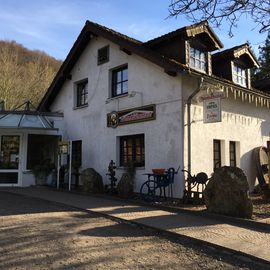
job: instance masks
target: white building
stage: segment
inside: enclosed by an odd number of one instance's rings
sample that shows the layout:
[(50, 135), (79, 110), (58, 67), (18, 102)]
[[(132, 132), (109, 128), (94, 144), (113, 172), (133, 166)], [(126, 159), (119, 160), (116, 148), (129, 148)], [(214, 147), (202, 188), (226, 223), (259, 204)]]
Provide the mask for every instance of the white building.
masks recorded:
[[(251, 151), (256, 147), (266, 144), (270, 133), (269, 94), (251, 88), (249, 71), (251, 67), (258, 66), (258, 62), (246, 44), (224, 51), (216, 53), (223, 45), (206, 22), (182, 28), (144, 43), (123, 35), (100, 25), (87, 21), (79, 36), (39, 106), (39, 110), (45, 112), (55, 112), (63, 114), (63, 121), (55, 124), (64, 140), (72, 140), (79, 154), (81, 147), (81, 169), (92, 167), (102, 175), (105, 183), (108, 164), (111, 160), (116, 161), (118, 177), (123, 171), (127, 160), (133, 160), (137, 164), (135, 191), (139, 191), (140, 186), (146, 179), (144, 173), (151, 172), (152, 168), (167, 168), (172, 167), (184, 169), (190, 168), (193, 174), (203, 171), (210, 175), (216, 166), (229, 165), (241, 167), (247, 175), (252, 189), (256, 176), (256, 172)], [(220, 122), (204, 123), (203, 100), (209, 98), (215, 96), (222, 96)], [(182, 198), (184, 187), (184, 176), (180, 171), (174, 182), (174, 195)], [(210, 121), (218, 119), (219, 115), (213, 109), (208, 116), (213, 117)]]

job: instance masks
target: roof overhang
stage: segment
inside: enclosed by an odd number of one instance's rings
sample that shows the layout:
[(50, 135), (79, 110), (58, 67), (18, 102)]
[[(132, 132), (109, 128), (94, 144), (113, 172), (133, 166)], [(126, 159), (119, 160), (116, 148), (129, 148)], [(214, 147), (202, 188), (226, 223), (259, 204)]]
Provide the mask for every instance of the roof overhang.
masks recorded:
[(223, 48), (223, 44), (222, 43), (209, 25), (207, 21), (205, 21), (189, 26), (185, 27), (185, 32), (187, 39), (193, 38), (194, 37), (198, 37), (203, 39), (207, 41), (209, 51), (212, 51)]
[(247, 69), (248, 68), (259, 67), (260, 65), (255, 55), (250, 48), (248, 44), (243, 44), (214, 54), (212, 56), (213, 61), (219, 62), (217, 61), (227, 59), (233, 60), (237, 60), (244, 63)]
[(256, 57), (250, 49), (248, 45), (243, 46), (233, 51), (233, 55), (235, 59), (237, 59), (244, 58), (248, 68), (257, 67), (257, 69), (260, 65)]

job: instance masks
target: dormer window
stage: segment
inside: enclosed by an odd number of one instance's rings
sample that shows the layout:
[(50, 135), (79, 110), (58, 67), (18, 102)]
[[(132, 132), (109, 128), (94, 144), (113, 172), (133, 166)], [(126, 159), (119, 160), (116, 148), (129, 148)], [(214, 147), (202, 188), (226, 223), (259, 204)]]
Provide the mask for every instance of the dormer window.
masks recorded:
[(246, 70), (235, 64), (233, 64), (233, 82), (242, 86), (245, 87), (247, 86), (247, 79)]
[(192, 47), (190, 47), (189, 61), (190, 67), (191, 67), (200, 71), (206, 72), (207, 64), (206, 59), (206, 53), (198, 49), (196, 49)]

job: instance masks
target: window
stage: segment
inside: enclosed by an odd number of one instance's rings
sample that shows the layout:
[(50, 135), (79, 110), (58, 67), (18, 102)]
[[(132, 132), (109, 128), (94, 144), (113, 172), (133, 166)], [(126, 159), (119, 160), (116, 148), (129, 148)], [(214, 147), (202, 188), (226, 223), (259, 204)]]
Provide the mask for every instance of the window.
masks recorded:
[(96, 64), (100, 65), (109, 61), (109, 46), (105, 46), (107, 47), (100, 48), (98, 51), (98, 63)]
[(233, 67), (233, 82), (242, 86), (246, 87), (247, 85), (247, 83), (246, 70), (234, 64)]
[(76, 140), (78, 141), (72, 141), (72, 164), (73, 168), (77, 168), (76, 169), (81, 167), (82, 159), (82, 141), (80, 140)]
[(144, 134), (127, 136), (120, 137), (120, 166), (126, 166), (128, 162), (132, 161), (136, 167), (144, 166), (145, 164), (145, 156), (144, 137)]
[(112, 97), (119, 96), (127, 93), (128, 91), (128, 67), (126, 64), (126, 66), (116, 69), (112, 71)]
[(221, 141), (219, 140), (214, 140), (213, 143), (213, 166), (214, 170), (220, 167), (221, 167)]
[(235, 167), (237, 166), (236, 161), (236, 142), (232, 141), (231, 140), (229, 144), (230, 158), (230, 166)]
[(58, 136), (50, 135), (43, 135), (29, 134), (28, 136), (27, 157), (27, 169), (29, 170), (33, 169), (36, 165), (40, 165), (44, 163), (44, 162), (48, 162), (50, 164), (56, 164), (57, 159), (57, 155), (55, 149), (59, 148), (58, 147), (59, 138)]
[(88, 104), (88, 80), (85, 80), (76, 84), (76, 107), (80, 107), (84, 106)]
[(190, 47), (190, 52), (189, 59), (190, 67), (192, 67), (198, 70), (206, 72), (206, 53), (197, 49)]

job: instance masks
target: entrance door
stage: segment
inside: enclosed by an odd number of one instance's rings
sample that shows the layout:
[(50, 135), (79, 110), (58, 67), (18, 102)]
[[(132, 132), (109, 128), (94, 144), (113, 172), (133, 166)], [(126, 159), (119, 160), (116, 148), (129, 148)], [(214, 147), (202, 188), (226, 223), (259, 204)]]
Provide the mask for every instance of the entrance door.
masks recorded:
[(20, 142), (20, 136), (18, 135), (0, 135), (0, 185), (17, 185), (19, 182), (19, 162)]

